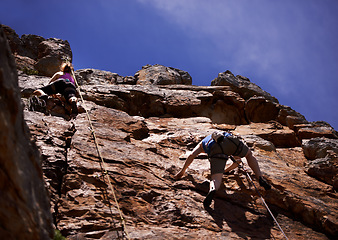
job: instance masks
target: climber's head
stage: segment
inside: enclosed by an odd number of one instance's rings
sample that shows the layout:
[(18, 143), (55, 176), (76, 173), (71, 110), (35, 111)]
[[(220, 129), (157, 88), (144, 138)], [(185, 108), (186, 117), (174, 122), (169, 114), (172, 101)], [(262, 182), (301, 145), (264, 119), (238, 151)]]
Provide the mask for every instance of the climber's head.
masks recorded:
[(61, 71), (65, 73), (71, 73), (73, 69), (73, 67), (71, 63), (67, 62), (68, 63), (63, 63), (61, 66)]
[(223, 132), (220, 131), (216, 131), (212, 133), (212, 139), (215, 141), (219, 143), (223, 141), (224, 137), (224, 136)]

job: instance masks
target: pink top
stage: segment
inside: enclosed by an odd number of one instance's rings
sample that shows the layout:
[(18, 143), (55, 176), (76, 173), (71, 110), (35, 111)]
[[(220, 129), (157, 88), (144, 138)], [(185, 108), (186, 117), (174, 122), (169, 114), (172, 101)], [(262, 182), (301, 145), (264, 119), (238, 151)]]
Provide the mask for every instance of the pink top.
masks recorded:
[(65, 80), (70, 82), (74, 84), (75, 86), (75, 81), (74, 80), (70, 73), (65, 73), (59, 78), (64, 79), (65, 79)]

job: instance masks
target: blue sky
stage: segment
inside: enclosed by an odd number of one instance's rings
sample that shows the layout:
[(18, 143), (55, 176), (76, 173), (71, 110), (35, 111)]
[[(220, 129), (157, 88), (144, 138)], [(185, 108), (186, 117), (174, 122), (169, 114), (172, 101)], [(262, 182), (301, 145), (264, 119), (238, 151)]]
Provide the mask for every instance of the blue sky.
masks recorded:
[(19, 34), (35, 34), (48, 38), (53, 37), (69, 40), (73, 53), (73, 62), (75, 69), (92, 68), (114, 72), (122, 76), (133, 75), (146, 64), (160, 64), (185, 70), (192, 76), (194, 85), (208, 86), (218, 73), (229, 70), (235, 74), (245, 76), (278, 99), (280, 103), (291, 107), (305, 116), (308, 121), (327, 121), (338, 131), (338, 0), (166, 0), (42, 0), (2, 0), (0, 11), (0, 22), (11, 27)]

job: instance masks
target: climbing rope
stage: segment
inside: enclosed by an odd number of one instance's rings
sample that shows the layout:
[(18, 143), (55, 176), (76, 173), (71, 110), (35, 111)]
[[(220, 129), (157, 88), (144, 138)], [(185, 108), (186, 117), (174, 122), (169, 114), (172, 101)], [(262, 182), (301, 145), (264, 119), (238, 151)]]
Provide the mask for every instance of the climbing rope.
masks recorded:
[(84, 111), (85, 109), (86, 114), (89, 124), (89, 128), (93, 137), (96, 148), (100, 161), (102, 174), (108, 179), (108, 183), (109, 187), (110, 188), (119, 213), (120, 219), (122, 225), (122, 229), (125, 234), (127, 239), (130, 239), (128, 233), (126, 229), (125, 219), (121, 210), (118, 203), (114, 188), (112, 184), (106, 167), (106, 163), (105, 163), (100, 151), (97, 139), (90, 116), (87, 109), (86, 108), (83, 97), (81, 93), (80, 88), (75, 76), (73, 69), (71, 68), (72, 75), (74, 79), (74, 81), (78, 90), (79, 95), (83, 105)]
[[(288, 238), (284, 232), (276, 219), (266, 203), (264, 199), (258, 190), (249, 174), (246, 170), (242, 161), (240, 159), (240, 163), (238, 167), (243, 170), (246, 174), (251, 183), (254, 187), (258, 195), (261, 199), (264, 205), (275, 222), (282, 233), (284, 235), (285, 239), (289, 239)], [(238, 162), (232, 157), (234, 156), (230, 156), (230, 159), (234, 162)]]

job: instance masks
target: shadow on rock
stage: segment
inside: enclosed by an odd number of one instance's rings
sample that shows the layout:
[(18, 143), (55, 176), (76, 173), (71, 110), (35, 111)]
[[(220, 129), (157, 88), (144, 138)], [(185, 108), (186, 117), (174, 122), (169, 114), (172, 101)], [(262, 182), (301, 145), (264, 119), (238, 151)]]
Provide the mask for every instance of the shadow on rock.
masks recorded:
[(221, 229), (225, 228), (227, 224), (227, 226), (240, 237), (244, 239), (271, 239), (271, 230), (274, 225), (273, 219), (271, 219), (268, 215), (264, 214), (259, 214), (255, 211), (251, 211), (240, 206), (237, 206), (227, 201), (215, 197), (214, 202), (214, 208), (207, 208), (206, 210), (214, 220), (218, 227)]

